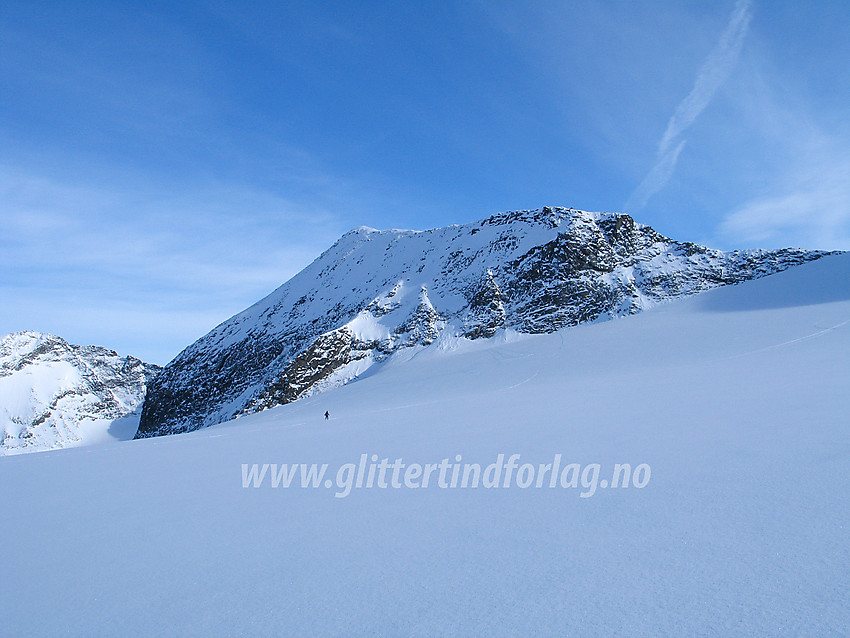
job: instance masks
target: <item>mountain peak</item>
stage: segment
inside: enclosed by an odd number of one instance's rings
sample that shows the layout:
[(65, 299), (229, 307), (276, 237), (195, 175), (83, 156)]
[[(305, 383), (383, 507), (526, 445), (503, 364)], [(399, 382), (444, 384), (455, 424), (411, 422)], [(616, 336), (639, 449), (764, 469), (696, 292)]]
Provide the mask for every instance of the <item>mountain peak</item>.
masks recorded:
[(42, 344), (47, 343), (68, 344), (62, 338), (52, 334), (29, 330), (24, 330), (4, 335), (0, 341), (0, 352), (7, 350), (12, 351), (19, 351), (26, 348), (35, 348)]
[(586, 213), (570, 208), (545, 206), (539, 209), (509, 211), (492, 215), (479, 222), (480, 226), (500, 226), (518, 223), (535, 224), (550, 228), (555, 228), (559, 226), (565, 217), (573, 215), (589, 215)]
[(141, 406), (148, 384), (159, 371), (159, 367), (128, 356), (121, 357), (115, 351), (97, 346), (76, 346), (55, 335), (33, 331), (22, 331), (7, 335), (0, 340), (0, 455), (67, 447), (82, 443), (88, 437), (104, 433), (113, 421), (134, 412)]
[(502, 329), (536, 334), (582, 323), (632, 314), (661, 302), (715, 287), (767, 275), (825, 254), (798, 250), (721, 252), (691, 243), (674, 241), (624, 214), (591, 212), (548, 206), (539, 209), (503, 212), (473, 223), (421, 231), (379, 231), (364, 227), (348, 232), (311, 264), (264, 299), (225, 322), (181, 353), (152, 384), (143, 411), (138, 437), (191, 430), (296, 399), (351, 380), (366, 369), (407, 347), (425, 347), (442, 334), (451, 339), (490, 338)]

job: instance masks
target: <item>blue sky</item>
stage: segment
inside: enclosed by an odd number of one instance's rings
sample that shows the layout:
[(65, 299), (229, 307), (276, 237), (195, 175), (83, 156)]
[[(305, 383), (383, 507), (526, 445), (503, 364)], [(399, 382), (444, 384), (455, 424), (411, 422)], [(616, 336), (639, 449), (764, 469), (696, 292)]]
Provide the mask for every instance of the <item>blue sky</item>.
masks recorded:
[(850, 39), (850, 3), (746, 0), (676, 2), (611, 0), (564, 2), (49, 2), (5, 0), (0, 12), (0, 334), (28, 328), (56, 333), (75, 343), (97, 343), (162, 364), (216, 324), (254, 302), (298, 271), (347, 230), (356, 226), (421, 229), (475, 220), (503, 210), (562, 205), (591, 210), (624, 211), (672, 237), (724, 248), (796, 246), (850, 250)]

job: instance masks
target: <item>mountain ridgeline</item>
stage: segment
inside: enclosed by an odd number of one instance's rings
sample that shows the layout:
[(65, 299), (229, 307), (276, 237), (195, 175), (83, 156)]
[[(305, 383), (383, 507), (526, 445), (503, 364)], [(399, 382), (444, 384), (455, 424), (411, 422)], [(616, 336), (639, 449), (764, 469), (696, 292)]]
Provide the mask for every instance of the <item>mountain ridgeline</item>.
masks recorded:
[(592, 213), (571, 209), (546, 207), (540, 210), (507, 212), (477, 222), (425, 231), (357, 229), (350, 231), (300, 273), (259, 302), (225, 322), (180, 353), (150, 384), (136, 438), (190, 431), (295, 400), (351, 380), (376, 363), (404, 349), (460, 339), (488, 338), (505, 329), (526, 333), (545, 333), (586, 322), (633, 314), (664, 301), (716, 287), (766, 276), (828, 253), (790, 249), (723, 252), (695, 244), (673, 241), (624, 214)]
[(70, 344), (58, 336), (31, 331), (11, 333), (0, 340), (0, 455), (13, 454), (70, 447), (85, 443), (86, 436), (97, 430), (107, 431), (111, 423), (138, 410), (144, 399), (147, 386), (162, 368), (130, 356), (120, 356), (114, 351), (98, 346), (81, 346)]

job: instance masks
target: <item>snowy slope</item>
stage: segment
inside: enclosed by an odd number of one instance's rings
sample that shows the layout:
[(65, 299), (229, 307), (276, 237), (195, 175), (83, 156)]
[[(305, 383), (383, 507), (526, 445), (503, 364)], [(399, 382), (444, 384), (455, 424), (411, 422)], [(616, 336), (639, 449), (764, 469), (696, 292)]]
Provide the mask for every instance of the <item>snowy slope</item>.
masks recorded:
[(548, 207), (540, 210), (503, 213), (475, 223), (424, 231), (378, 231), (362, 227), (346, 234), (318, 259), (271, 295), (224, 323), (180, 353), (151, 385), (142, 415), (138, 438), (191, 430), (292, 401), (351, 380), (389, 356), (443, 337), (488, 338), (504, 327), (525, 333), (544, 333), (580, 323), (633, 314), (667, 300), (722, 285), (760, 277), (821, 256), (820, 252), (795, 250), (723, 252), (672, 240), (622, 214), (595, 213)]
[(0, 341), (0, 455), (47, 450), (132, 437), (136, 430), (140, 409), (148, 383), (161, 368), (130, 357), (121, 357), (113, 351), (95, 346), (82, 347), (70, 344), (56, 336), (30, 331), (9, 334)]
[[(290, 635), (803, 635), (844, 635), (850, 625), (850, 423), (850, 255), (830, 256), (766, 278), (705, 292), (630, 317), (537, 335), (499, 334), (492, 340), (438, 340), (428, 348), (409, 348), (406, 362), (388, 359), (348, 385), (217, 426), (182, 435), (0, 459), (0, 482), (14, 498), (4, 501), (0, 535), (7, 547), (0, 564), (0, 635), (175, 636)], [(333, 468), (358, 461), (362, 453), (423, 464), (462, 456), (464, 462), (491, 464), (499, 454), (521, 454), (520, 463), (551, 463), (557, 453), (568, 463), (599, 464), (607, 477), (614, 463), (649, 464), (652, 478), (644, 488), (603, 489), (584, 499), (579, 488), (439, 489), (355, 489), (345, 498), (334, 498), (335, 489), (242, 487), (242, 464), (327, 463)]]

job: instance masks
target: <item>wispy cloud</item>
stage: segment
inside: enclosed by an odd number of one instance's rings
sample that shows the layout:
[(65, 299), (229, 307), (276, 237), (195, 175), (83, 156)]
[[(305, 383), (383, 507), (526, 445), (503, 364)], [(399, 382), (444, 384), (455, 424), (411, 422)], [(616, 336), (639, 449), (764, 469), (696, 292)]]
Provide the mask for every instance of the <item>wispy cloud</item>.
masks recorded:
[(221, 321), (263, 296), (301, 269), (348, 227), (326, 204), (289, 200), (251, 185), (217, 184), (214, 188), (189, 184), (177, 191), (140, 183), (126, 184), (75, 183), (0, 165), (0, 285), (0, 334), (25, 328), (53, 332), (75, 341), (109, 346), (162, 364), (183, 347)]
[(753, 198), (730, 213), (720, 225), (720, 235), (738, 245), (754, 245), (779, 247), (793, 244), (801, 247), (834, 250), (850, 249), (850, 184), (846, 178), (850, 173), (850, 160), (845, 153), (825, 150), (820, 156), (807, 158), (789, 170), (789, 174), (776, 189), (777, 193)]
[(842, 125), (845, 110), (839, 101), (835, 112), (808, 90), (805, 79), (789, 76), (784, 69), (777, 69), (768, 58), (756, 56), (743, 66), (735, 99), (740, 127), (748, 137), (739, 147), (741, 154), (753, 151), (742, 166), (740, 178), (747, 188), (728, 202), (716, 232), (717, 243), (729, 248), (797, 246), (807, 248), (845, 250), (850, 249), (850, 145), (850, 130)]
[(632, 194), (625, 206), (626, 210), (643, 207), (652, 195), (659, 191), (670, 179), (674, 171), (679, 155), (687, 142), (683, 140), (676, 146), (667, 150), (659, 156), (654, 166), (641, 182)]
[(630, 196), (625, 206), (626, 210), (643, 208), (652, 196), (663, 188), (672, 176), (680, 153), (684, 146), (685, 140), (678, 140), (708, 105), (718, 89), (730, 75), (739, 57), (749, 26), (752, 15), (751, 8), (751, 0), (738, 0), (727, 25), (714, 48), (703, 63), (696, 77), (692, 90), (679, 104), (668, 122), (667, 128), (658, 145), (656, 162), (654, 166)]

